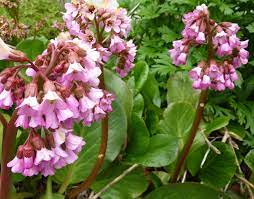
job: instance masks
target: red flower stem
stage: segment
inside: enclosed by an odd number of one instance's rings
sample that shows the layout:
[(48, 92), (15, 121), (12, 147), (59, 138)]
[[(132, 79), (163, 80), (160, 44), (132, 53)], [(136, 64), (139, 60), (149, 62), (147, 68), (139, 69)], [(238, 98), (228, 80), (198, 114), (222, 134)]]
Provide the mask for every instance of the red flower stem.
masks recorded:
[[(203, 90), (200, 95), (198, 105), (196, 112), (196, 115), (193, 123), (192, 126), (189, 137), (185, 145), (181, 156), (177, 163), (175, 170), (171, 179), (172, 184), (173, 183), (176, 183), (178, 179), (179, 173), (180, 175), (181, 170), (185, 163), (185, 161), (190, 151), (192, 145), (196, 136), (199, 126), (200, 122), (201, 122), (205, 105), (207, 100), (208, 94), (208, 90)], [(210, 66), (210, 63), (214, 56), (214, 53), (212, 39), (212, 33), (210, 24), (210, 20), (209, 16), (207, 16), (206, 20), (208, 39), (208, 63)]]
[(8, 162), (10, 162), (14, 156), (15, 143), (17, 131), (18, 130), (15, 125), (15, 124), (17, 117), (17, 111), (14, 111), (13, 115), (12, 115), (11, 119), (6, 128), (4, 128), (4, 135), (2, 147), (2, 159), (1, 168), (0, 187), (0, 198), (3, 199), (10, 199), (11, 187), (11, 169), (7, 167)]
[(185, 146), (183, 151), (181, 157), (177, 163), (177, 165), (174, 173), (172, 177), (171, 182), (173, 183), (177, 182), (178, 177), (181, 170), (189, 153), (191, 147), (196, 136), (200, 122), (202, 118), (203, 110), (204, 112), (204, 107), (206, 102), (208, 91), (206, 90), (204, 91), (202, 91), (200, 95), (198, 107), (196, 112), (196, 116), (193, 123), (191, 130), (190, 135)]

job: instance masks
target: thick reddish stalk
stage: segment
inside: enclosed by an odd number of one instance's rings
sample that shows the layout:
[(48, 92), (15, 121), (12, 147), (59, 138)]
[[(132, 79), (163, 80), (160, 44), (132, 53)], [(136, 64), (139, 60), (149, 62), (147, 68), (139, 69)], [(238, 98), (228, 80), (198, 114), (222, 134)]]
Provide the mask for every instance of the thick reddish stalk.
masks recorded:
[(193, 123), (191, 130), (190, 135), (185, 146), (181, 156), (178, 162), (173, 176), (172, 177), (171, 182), (173, 183), (177, 182), (177, 179), (181, 170), (182, 166), (183, 166), (186, 159), (189, 153), (191, 147), (196, 136), (200, 122), (202, 118), (203, 110), (204, 112), (204, 107), (206, 102), (207, 96), (208, 91), (206, 90), (207, 91), (202, 91), (200, 96), (199, 101), (198, 107), (196, 112), (196, 116)]
[[(203, 90), (200, 95), (198, 106), (196, 111), (196, 115), (191, 129), (189, 137), (186, 143), (182, 153), (179, 160), (178, 161), (175, 170), (171, 179), (172, 184), (173, 183), (176, 183), (181, 170), (185, 163), (185, 161), (190, 151), (192, 145), (196, 136), (199, 126), (200, 123), (202, 119), (204, 109), (207, 99), (208, 94), (208, 90)], [(212, 33), (211, 29), (209, 15), (206, 20), (207, 27), (208, 41), (208, 63), (210, 66), (210, 63), (214, 56), (213, 46), (212, 39)]]
[(8, 122), (7, 128), (4, 128), (4, 135), (2, 147), (2, 157), (1, 170), (0, 189), (0, 198), (3, 199), (10, 199), (11, 185), (11, 172), (10, 168), (7, 167), (8, 162), (11, 161), (14, 156), (15, 142), (17, 131), (18, 130), (15, 126), (15, 122), (17, 118), (17, 111), (14, 111), (14, 112), (9, 123)]

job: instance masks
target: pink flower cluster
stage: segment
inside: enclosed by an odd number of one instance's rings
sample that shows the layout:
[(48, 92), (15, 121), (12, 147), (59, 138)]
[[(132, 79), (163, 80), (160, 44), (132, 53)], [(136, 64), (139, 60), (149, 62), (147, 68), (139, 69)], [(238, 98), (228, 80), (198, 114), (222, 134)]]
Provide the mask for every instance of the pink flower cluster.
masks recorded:
[(226, 88), (230, 89), (234, 89), (235, 85), (234, 86), (234, 81), (238, 80), (238, 76), (235, 69), (233, 65), (226, 61), (222, 63), (217, 63), (214, 61), (210, 64), (209, 68), (207, 64), (208, 63), (202, 62), (196, 67), (189, 72), (190, 78), (194, 81), (193, 84), (193, 88), (205, 90), (206, 89), (211, 89), (219, 91), (222, 91), (226, 89)]
[[(114, 0), (79, 0), (65, 5), (67, 11), (64, 15), (64, 19), (68, 32), (63, 32), (55, 39), (50, 42), (46, 50), (33, 61), (29, 60), (24, 53), (12, 49), (0, 39), (0, 49), (1, 51), (0, 60), (10, 60), (16, 62), (27, 62), (29, 63), (9, 68), (0, 73), (0, 108), (7, 110), (13, 107), (16, 109), (17, 117), (15, 123), (16, 127), (20, 127), (29, 130), (30, 132), (26, 141), (23, 145), (19, 146), (16, 156), (8, 165), (14, 173), (20, 173), (26, 176), (31, 176), (39, 174), (46, 176), (54, 174), (55, 170), (63, 167), (76, 161), (79, 153), (85, 144), (82, 137), (74, 135), (72, 131), (73, 125), (81, 122), (85, 125), (91, 125), (92, 123), (105, 118), (108, 113), (112, 112), (112, 103), (115, 99), (115, 96), (106, 90), (104, 84), (102, 74), (104, 63), (108, 61), (113, 54), (119, 57), (119, 62), (116, 70), (122, 78), (127, 75), (134, 66), (134, 61), (136, 53), (136, 48), (132, 41), (127, 41), (126, 38), (130, 30), (131, 21), (125, 9), (118, 8), (118, 3)], [(23, 80), (19, 72), (22, 68), (26, 68), (26, 75), (32, 78), (31, 82), (27, 83)]]
[(236, 34), (240, 29), (240, 28), (237, 24), (226, 22), (216, 25), (216, 33), (213, 39), (214, 48), (216, 49), (216, 54), (220, 57), (229, 56), (233, 56), (233, 60), (232, 63), (235, 68), (239, 67), (243, 64), (247, 64), (248, 62), (249, 53), (246, 49), (248, 46), (248, 40), (244, 41), (240, 41)]
[[(173, 48), (168, 51), (175, 65), (185, 65), (189, 52), (190, 47), (204, 45), (208, 44), (208, 48), (212, 48), (209, 53), (213, 53), (210, 58), (209, 63), (203, 61), (195, 68), (190, 71), (190, 78), (194, 80), (193, 84), (193, 88), (198, 89), (211, 89), (219, 91), (223, 91), (227, 88), (232, 90), (235, 86), (234, 83), (238, 78), (237, 74), (235, 69), (239, 67), (243, 64), (247, 64), (248, 62), (249, 53), (246, 49), (248, 46), (248, 41), (240, 41), (236, 34), (240, 29), (238, 25), (230, 22), (225, 22), (218, 24), (209, 18), (208, 8), (204, 5), (196, 7), (195, 11), (185, 14), (183, 20), (185, 27), (182, 33), (183, 39), (179, 40), (173, 42)], [(216, 61), (216, 56), (218, 57), (218, 61)]]
[(204, 44), (206, 41), (206, 32), (205, 34), (207, 23), (206, 19), (208, 15), (208, 9), (204, 4), (200, 6), (195, 7), (197, 8), (192, 12), (185, 14), (183, 20), (185, 27), (183, 31), (182, 32), (183, 39), (179, 40), (173, 42), (173, 46), (174, 48), (169, 50), (169, 52), (174, 64), (178, 66), (179, 65), (185, 65), (189, 51), (190, 46), (193, 45), (197, 45)]
[[(63, 36), (51, 41), (47, 49), (40, 55), (36, 59), (30, 66), (28, 64), (27, 75), (32, 77), (33, 81), (26, 85), (18, 73), (20, 67), (15, 67), (7, 69), (0, 74), (1, 85), (0, 102), (1, 108), (7, 109), (11, 108), (14, 103), (16, 103), (17, 115), (16, 126), (32, 130), (28, 138), (24, 145), (20, 146), (16, 157), (7, 165), (16, 173), (21, 173), (26, 176), (36, 175), (40, 173), (46, 176), (53, 175), (55, 170), (63, 167), (76, 161), (77, 155), (81, 150), (85, 143), (82, 138), (72, 134), (71, 129), (74, 123), (82, 121), (84, 125), (88, 125), (105, 117), (108, 113), (112, 111), (112, 103), (114, 96), (106, 90), (99, 88), (100, 82), (101, 69), (99, 65), (100, 59), (100, 53), (86, 43), (78, 39), (71, 39)], [(47, 132), (43, 138), (41, 134), (41, 129)]]
[[(127, 36), (130, 31), (131, 24), (131, 20), (127, 13), (126, 9), (118, 8), (118, 4), (114, 1), (106, 3), (103, 6), (95, 2), (97, 1), (91, 0), (93, 1), (79, 1), (75, 3), (66, 3), (65, 8), (66, 8), (66, 12), (63, 17), (67, 28), (71, 35), (78, 37), (81, 40), (92, 47), (96, 48), (99, 53), (100, 51), (100, 56), (104, 62), (108, 61), (112, 54), (116, 54), (119, 58), (119, 62), (115, 70), (120, 74), (121, 77), (125, 77), (130, 71), (133, 67), (133, 63), (135, 58), (136, 52), (136, 48), (132, 41), (126, 41)], [(116, 42), (120, 42), (122, 46), (120, 50), (113, 46)]]
[(58, 129), (51, 133), (47, 133), (45, 137), (43, 138), (38, 134), (32, 131), (24, 144), (19, 146), (16, 157), (6, 166), (11, 167), (12, 172), (16, 173), (20, 173), (26, 176), (30, 176), (37, 175), (40, 173), (45, 176), (54, 175), (55, 169), (59, 169), (67, 165), (75, 162), (78, 158), (77, 154), (81, 151), (83, 146), (85, 143), (81, 137), (72, 134), (71, 130), (62, 129)]
[[(52, 71), (49, 75), (49, 79), (44, 82), (43, 89), (38, 91), (37, 83), (32, 82), (26, 86), (24, 99), (18, 107), (18, 118), (16, 122), (16, 127), (29, 128), (36, 128), (57, 129), (61, 127), (71, 128), (74, 122), (83, 121), (84, 125), (89, 125), (93, 122), (98, 120), (104, 118), (107, 113), (112, 111), (111, 103), (114, 99), (114, 96), (108, 92), (98, 88), (100, 82), (99, 77), (101, 74), (101, 70), (97, 63), (99, 59), (99, 53), (78, 39), (65, 41), (63, 40), (58, 41), (56, 40), (49, 44), (49, 48), (40, 56), (37, 57), (35, 63), (42, 71), (47, 70), (43, 68), (49, 65), (53, 52), (59, 52), (58, 59)], [(28, 74), (32, 75), (37, 73), (30, 68)]]

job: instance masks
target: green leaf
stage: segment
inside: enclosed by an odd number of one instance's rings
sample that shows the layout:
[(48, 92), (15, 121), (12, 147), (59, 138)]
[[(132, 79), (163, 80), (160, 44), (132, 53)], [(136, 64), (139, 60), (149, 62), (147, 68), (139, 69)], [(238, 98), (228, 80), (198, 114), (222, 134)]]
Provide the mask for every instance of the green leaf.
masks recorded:
[[(105, 192), (101, 195), (101, 199), (114, 199), (112, 198), (123, 199), (136, 198), (142, 194), (147, 189), (148, 185), (148, 181), (147, 181), (142, 168), (137, 168), (131, 172), (118, 182), (111, 187)], [(93, 184), (92, 187), (93, 191), (98, 192), (107, 185), (113, 180), (120, 175), (126, 170), (130, 167), (129, 166), (119, 165), (113, 165), (113, 166), (98, 176), (96, 180)]]
[(133, 111), (135, 113), (140, 117), (142, 117), (143, 112), (144, 108), (144, 99), (142, 95), (143, 94), (139, 94), (134, 98), (134, 102)]
[(230, 197), (225, 195), (224, 193), (211, 188), (205, 185), (200, 184), (196, 183), (184, 183), (180, 184), (172, 184), (165, 186), (159, 187), (161, 188), (156, 189), (148, 195), (145, 199), (205, 199), (219, 199), (221, 198), (226, 199), (230, 199)]
[(192, 87), (192, 83), (187, 74), (185, 74), (181, 72), (177, 73), (168, 80), (167, 87), (168, 91), (167, 94), (167, 100), (168, 104), (176, 102), (182, 102), (189, 103), (195, 107), (196, 107), (197, 101), (198, 103), (199, 92), (194, 90)]
[(245, 157), (245, 161), (244, 159), (245, 162), (252, 171), (254, 171), (254, 150), (253, 150), (249, 151), (249, 152)]
[(159, 88), (158, 83), (154, 76), (150, 72), (148, 79), (144, 85), (142, 91), (142, 93), (145, 99), (149, 99), (153, 104), (159, 107), (161, 106), (161, 101)]
[(127, 115), (128, 119), (130, 118), (133, 106), (133, 98), (132, 94), (130, 90), (124, 81), (119, 77), (109, 70), (108, 69), (104, 69), (104, 73), (105, 79), (106, 89), (112, 92), (116, 95), (116, 101), (118, 101), (120, 105), (124, 108), (125, 114)]
[(213, 132), (217, 130), (223, 129), (222, 128), (227, 126), (229, 124), (230, 118), (228, 117), (222, 116), (220, 117), (219, 117), (215, 119), (211, 122), (210, 121), (207, 125), (206, 123), (205, 130), (205, 134), (208, 135)]
[(170, 29), (168, 26), (164, 25), (160, 27), (159, 26), (158, 31), (161, 33), (162, 37), (161, 39), (165, 41), (167, 43), (171, 42), (177, 39), (178, 37), (179, 39), (179, 35)]
[[(101, 140), (101, 123), (95, 123), (90, 127), (85, 127), (79, 126), (76, 129), (77, 133), (84, 137), (86, 144), (82, 152), (80, 153), (79, 158), (73, 165), (69, 166), (57, 171), (54, 177), (54, 180), (59, 183), (62, 183), (65, 179), (66, 176), (71, 176), (71, 180), (68, 181), (73, 184), (83, 181), (90, 173), (92, 168), (94, 165), (97, 158), (100, 144)], [(104, 164), (107, 164), (115, 159), (119, 153), (124, 142), (125, 138), (127, 134), (127, 119), (123, 109), (121, 107), (118, 102), (113, 102), (113, 112), (109, 116), (109, 132), (108, 145)], [(72, 175), (67, 175), (68, 171), (68, 167), (72, 169)]]
[(200, 169), (201, 163), (207, 150), (207, 147), (203, 146), (201, 146), (191, 151), (187, 157), (186, 162), (186, 166), (188, 170), (191, 174), (193, 176), (195, 176), (198, 172)]
[(215, 187), (220, 188), (224, 187), (231, 179), (234, 175), (236, 168), (235, 156), (230, 146), (224, 143), (218, 142), (213, 143), (213, 144), (221, 153), (222, 154), (217, 154), (211, 150), (209, 154), (203, 167), (200, 172), (200, 178), (203, 182), (211, 185)]
[(141, 155), (137, 155), (127, 154), (126, 161), (130, 162), (131, 163), (137, 163), (147, 167), (162, 167), (170, 164), (175, 161), (177, 156), (178, 146), (177, 140), (173, 139), (172, 138), (171, 136), (164, 134), (158, 134), (151, 137), (149, 146), (147, 149), (146, 153), (145, 153)]
[(146, 62), (142, 61), (141, 61), (136, 64), (135, 65), (134, 69), (135, 85), (135, 93), (138, 94), (140, 92), (148, 78), (149, 72), (149, 68)]
[(21, 51), (25, 53), (28, 57), (30, 60), (34, 60), (36, 57), (37, 56), (42, 53), (45, 48), (45, 46), (44, 41), (43, 41), (39, 39), (27, 38), (29, 39), (24, 40), (17, 44), (16, 48)]
[(171, 103), (168, 107), (164, 112), (163, 117), (164, 119), (160, 121), (159, 126), (159, 131), (162, 133), (167, 134), (172, 137), (178, 141), (179, 146), (180, 150), (184, 145), (186, 139), (188, 135), (192, 125), (195, 113), (194, 109), (190, 104), (186, 103)]
[(254, 33), (254, 22), (250, 24), (246, 27), (247, 29), (250, 33)]
[(147, 150), (149, 146), (150, 140), (150, 135), (145, 123), (137, 114), (133, 113), (132, 116), (132, 120), (130, 130), (130, 135), (131, 133), (130, 140), (127, 150), (127, 154), (130, 154), (134, 156), (136, 155), (140, 155), (144, 154)]
[(240, 140), (238, 141), (243, 141), (244, 138), (248, 132), (246, 131), (244, 127), (238, 124), (231, 124), (227, 126), (228, 133), (235, 139)]

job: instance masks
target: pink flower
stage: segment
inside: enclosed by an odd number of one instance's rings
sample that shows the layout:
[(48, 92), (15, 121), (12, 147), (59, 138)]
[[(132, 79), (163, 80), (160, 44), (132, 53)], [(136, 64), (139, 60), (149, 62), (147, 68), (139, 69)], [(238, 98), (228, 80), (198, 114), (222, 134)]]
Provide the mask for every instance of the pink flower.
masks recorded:
[(50, 150), (49, 150), (44, 147), (42, 148), (41, 149), (36, 151), (36, 157), (34, 161), (35, 166), (36, 165), (38, 165), (43, 161), (49, 161), (54, 158), (54, 153)]
[(173, 42), (173, 49), (170, 49), (169, 52), (170, 55), (172, 60), (173, 60), (173, 64), (177, 65), (177, 66), (181, 65), (185, 65), (186, 64), (187, 54), (185, 51), (185, 45), (184, 45), (182, 40), (178, 40)]
[(61, 122), (63, 122), (68, 119), (73, 117), (73, 114), (71, 110), (69, 109), (67, 104), (60, 98), (58, 94), (54, 91), (49, 90), (45, 95), (39, 109), (44, 116), (45, 118), (45, 127), (48, 128), (57, 129), (59, 126)]
[(9, 89), (8, 91), (4, 89), (0, 94), (0, 108), (4, 109), (8, 109), (12, 106), (14, 102), (13, 101), (13, 95), (11, 91)]
[(196, 67), (190, 71), (189, 74), (190, 78), (194, 80), (198, 80), (200, 78), (202, 70), (202, 68), (198, 67)]
[(24, 53), (21, 52), (13, 49), (11, 48), (0, 38), (0, 60), (9, 60), (19, 62), (26, 62), (27, 60), (27, 59)]

